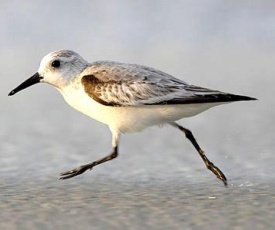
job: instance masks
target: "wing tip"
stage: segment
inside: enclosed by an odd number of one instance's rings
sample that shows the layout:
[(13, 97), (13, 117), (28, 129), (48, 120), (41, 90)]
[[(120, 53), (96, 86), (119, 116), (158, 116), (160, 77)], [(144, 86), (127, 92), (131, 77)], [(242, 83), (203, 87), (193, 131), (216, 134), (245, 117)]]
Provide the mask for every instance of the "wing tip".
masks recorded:
[(229, 95), (229, 99), (231, 99), (233, 101), (247, 101), (258, 100), (258, 99), (253, 97), (240, 95), (229, 94), (228, 97)]
[(175, 98), (170, 100), (164, 101), (162, 101), (158, 103), (154, 103), (155, 105), (160, 104), (164, 105), (173, 104), (192, 104), (211, 103), (225, 103), (229, 102), (246, 101), (259, 100), (256, 98), (247, 96), (223, 93), (221, 94), (202, 95), (192, 98), (185, 99), (179, 98)]

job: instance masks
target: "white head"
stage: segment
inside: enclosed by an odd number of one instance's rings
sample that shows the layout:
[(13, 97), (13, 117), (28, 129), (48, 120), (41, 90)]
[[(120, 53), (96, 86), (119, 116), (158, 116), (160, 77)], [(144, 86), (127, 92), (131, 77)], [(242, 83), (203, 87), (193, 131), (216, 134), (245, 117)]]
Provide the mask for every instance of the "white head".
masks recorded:
[(30, 78), (25, 81), (16, 88), (10, 92), (10, 96), (32, 85), (37, 83), (42, 82), (48, 83), (60, 89), (68, 85), (87, 67), (89, 63), (83, 59), (80, 55), (73, 51), (67, 50), (59, 50), (50, 53), (43, 57), (42, 59), (37, 73)]

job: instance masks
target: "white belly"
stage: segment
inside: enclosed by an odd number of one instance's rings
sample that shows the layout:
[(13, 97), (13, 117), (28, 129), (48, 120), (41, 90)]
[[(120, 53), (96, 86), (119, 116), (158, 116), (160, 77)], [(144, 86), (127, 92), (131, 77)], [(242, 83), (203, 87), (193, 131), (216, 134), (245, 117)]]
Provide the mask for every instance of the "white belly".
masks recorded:
[(115, 130), (122, 133), (131, 132), (135, 132), (140, 131), (148, 127), (165, 123), (196, 115), (214, 106), (216, 106), (223, 103), (214, 103), (194, 104), (172, 105), (153, 105), (137, 106), (121, 107), (105, 106), (95, 101), (90, 97), (86, 94), (82, 88), (77, 89), (69, 89), (69, 88), (62, 91), (61, 92), (63, 96), (67, 103), (77, 110), (96, 120), (105, 124), (109, 126), (111, 130)]

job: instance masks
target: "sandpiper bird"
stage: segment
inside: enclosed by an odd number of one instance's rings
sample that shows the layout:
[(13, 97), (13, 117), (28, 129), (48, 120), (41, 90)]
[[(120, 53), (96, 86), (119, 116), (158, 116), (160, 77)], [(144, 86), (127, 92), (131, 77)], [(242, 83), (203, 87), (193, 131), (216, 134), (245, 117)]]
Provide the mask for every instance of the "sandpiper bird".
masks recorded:
[(231, 94), (192, 85), (156, 69), (140, 65), (123, 63), (108, 61), (99, 61), (90, 63), (83, 59), (80, 55), (73, 51), (67, 50), (60, 50), (49, 53), (42, 59), (38, 72), (10, 92), (9, 96), (13, 95), (19, 91), (39, 82), (47, 83), (57, 88), (61, 93), (67, 103), (77, 110), (96, 120), (108, 125), (112, 133), (112, 150), (110, 154), (100, 159), (60, 174), (60, 179), (66, 179), (74, 177), (81, 174), (97, 165), (113, 159), (118, 156), (118, 147), (120, 134), (130, 132), (137, 132), (151, 126), (163, 124), (168, 124), (182, 131), (191, 142), (203, 160), (207, 168), (213, 172), (226, 186), (227, 184), (227, 179), (220, 169), (211, 162), (206, 156), (195, 139), (191, 131), (175, 122), (183, 118), (194, 116), (212, 107), (226, 103), (237, 101), (241, 101), (256, 100), (256, 98)]

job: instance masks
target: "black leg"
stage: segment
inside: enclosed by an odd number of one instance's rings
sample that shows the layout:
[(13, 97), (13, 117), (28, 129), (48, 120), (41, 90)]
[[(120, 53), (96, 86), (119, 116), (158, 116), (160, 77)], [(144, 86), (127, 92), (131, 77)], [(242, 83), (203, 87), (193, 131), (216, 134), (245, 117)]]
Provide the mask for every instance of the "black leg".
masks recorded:
[(88, 170), (91, 170), (93, 167), (103, 163), (111, 160), (117, 157), (118, 155), (118, 144), (119, 134), (115, 134), (117, 135), (113, 135), (113, 147), (112, 152), (108, 155), (100, 159), (88, 164), (82, 165), (76, 168), (69, 171), (64, 172), (60, 174), (60, 179), (65, 180), (63, 179), (68, 179), (79, 175), (83, 173)]
[(204, 153), (204, 152), (200, 147), (194, 137), (191, 131), (179, 125), (175, 122), (169, 124), (179, 129), (184, 132), (187, 139), (189, 139), (200, 155), (204, 162), (207, 168), (214, 173), (217, 177), (219, 179), (223, 182), (226, 187), (227, 185), (227, 180), (225, 176), (220, 169), (216, 166), (208, 159)]

